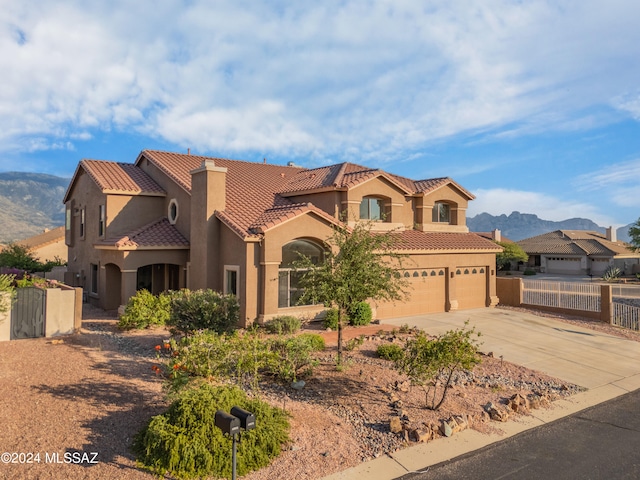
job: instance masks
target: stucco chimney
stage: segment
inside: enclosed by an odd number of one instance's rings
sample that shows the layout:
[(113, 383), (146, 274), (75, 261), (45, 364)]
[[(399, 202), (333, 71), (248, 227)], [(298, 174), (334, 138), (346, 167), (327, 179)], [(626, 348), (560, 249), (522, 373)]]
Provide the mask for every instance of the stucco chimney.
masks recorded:
[(501, 231), (498, 229), (494, 229), (492, 232), (492, 238), (493, 240), (498, 242), (502, 241), (501, 235)]
[(190, 261), (192, 266), (190, 270), (189, 289), (218, 288), (217, 282), (217, 257), (215, 249), (220, 244), (216, 240), (219, 226), (215, 216), (215, 211), (223, 211), (226, 206), (226, 178), (227, 168), (216, 166), (214, 160), (204, 160), (200, 167), (190, 172), (191, 176), (190, 235)]
[(617, 240), (617, 233), (614, 227), (610, 226), (611, 227), (606, 228), (606, 239), (612, 242), (616, 242)]

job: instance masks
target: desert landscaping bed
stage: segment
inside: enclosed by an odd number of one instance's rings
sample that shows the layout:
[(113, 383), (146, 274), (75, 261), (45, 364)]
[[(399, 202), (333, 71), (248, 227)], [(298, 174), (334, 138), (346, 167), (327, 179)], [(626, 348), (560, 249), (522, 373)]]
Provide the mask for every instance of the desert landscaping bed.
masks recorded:
[[(40, 453), (39, 462), (0, 464), (0, 478), (115, 478), (146, 479), (155, 477), (137, 468), (130, 446), (132, 438), (151, 416), (162, 413), (167, 405), (160, 378), (150, 369), (156, 361), (154, 347), (170, 335), (163, 329), (119, 332), (113, 315), (85, 306), (83, 330), (78, 334), (58, 339), (20, 340), (0, 343), (0, 385), (2, 389), (1, 406), (0, 452)], [(538, 402), (574, 394), (578, 387), (487, 355), (473, 371), (459, 376), (441, 409), (436, 412), (424, 409), (424, 390), (409, 385), (405, 378), (392, 369), (390, 362), (377, 358), (374, 352), (377, 345), (387, 342), (403, 343), (404, 336), (388, 325), (345, 329), (345, 340), (365, 335), (363, 345), (347, 354), (347, 368), (338, 372), (335, 367), (335, 333), (325, 333), (328, 348), (318, 356), (319, 365), (300, 391), (270, 381), (262, 385), (262, 397), (291, 413), (291, 442), (271, 465), (246, 477), (250, 479), (318, 478), (410, 445), (416, 440), (435, 441), (447, 430), (442, 421), (455, 430), (466, 426), (484, 432), (499, 430), (500, 422), (490, 419), (485, 405), (491, 403), (512, 416), (522, 415), (508, 408), (506, 402), (517, 393)], [(559, 318), (608, 333), (621, 334), (620, 329), (575, 318)], [(390, 431), (390, 424), (401, 429), (397, 434)], [(640, 336), (634, 333), (631, 338), (638, 341)], [(24, 455), (16, 461), (29, 460)]]

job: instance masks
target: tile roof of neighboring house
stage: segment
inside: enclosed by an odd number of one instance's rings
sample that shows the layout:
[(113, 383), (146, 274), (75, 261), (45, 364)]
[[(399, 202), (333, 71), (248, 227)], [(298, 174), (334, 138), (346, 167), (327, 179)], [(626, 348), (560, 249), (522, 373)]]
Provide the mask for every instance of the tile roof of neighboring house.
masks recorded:
[(21, 246), (31, 249), (36, 249), (65, 239), (65, 227), (61, 226), (44, 232), (40, 234), (15, 242)]
[[(482, 237), (493, 241), (494, 239), (494, 233), (492, 232), (472, 232)], [(514, 241), (508, 238), (501, 234), (501, 238), (500, 242), (511, 243), (515, 243)]]
[(104, 193), (113, 194), (126, 194), (160, 196), (165, 196), (166, 192), (148, 175), (141, 169), (132, 164), (98, 160), (90, 160), (84, 159), (79, 164), (69, 185), (63, 202), (67, 202), (71, 187), (74, 183), (81, 168), (87, 173)]
[(189, 243), (181, 233), (164, 217), (131, 232), (115, 236), (110, 237), (95, 244), (96, 247), (113, 247), (124, 250), (137, 249), (152, 249), (156, 248), (169, 249), (184, 249), (189, 248)]
[(603, 235), (597, 232), (589, 231), (565, 230), (558, 230), (551, 232), (521, 240), (517, 242), (527, 254), (554, 254), (579, 255), (612, 256), (629, 254), (631, 253), (624, 242), (611, 242)]
[(441, 251), (452, 250), (472, 250), (490, 252), (500, 252), (503, 248), (493, 242), (473, 233), (424, 232), (416, 230), (406, 230), (399, 233), (400, 241), (398, 245), (398, 249), (403, 250), (436, 250)]

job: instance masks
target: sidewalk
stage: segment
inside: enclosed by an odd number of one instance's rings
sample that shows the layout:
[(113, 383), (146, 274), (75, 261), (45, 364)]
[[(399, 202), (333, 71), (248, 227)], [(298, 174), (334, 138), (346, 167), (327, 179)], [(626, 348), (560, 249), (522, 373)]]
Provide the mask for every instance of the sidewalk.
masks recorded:
[(590, 389), (569, 398), (553, 402), (552, 409), (536, 410), (531, 416), (501, 424), (504, 435), (484, 435), (472, 430), (466, 430), (454, 436), (416, 445), (329, 476), (323, 480), (389, 480), (459, 456), (534, 427), (547, 423), (640, 388), (640, 343), (604, 334), (551, 319), (517, 311), (488, 308), (384, 320), (387, 324), (416, 326), (434, 335), (463, 326), (466, 320), (481, 333), (482, 352), (493, 352), (494, 356), (548, 374)]

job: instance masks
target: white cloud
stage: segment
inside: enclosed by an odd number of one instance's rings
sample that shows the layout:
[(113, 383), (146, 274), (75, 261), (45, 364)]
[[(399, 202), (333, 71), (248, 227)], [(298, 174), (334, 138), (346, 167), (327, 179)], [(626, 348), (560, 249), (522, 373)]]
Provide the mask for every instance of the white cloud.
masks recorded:
[(494, 215), (508, 215), (514, 211), (522, 213), (534, 213), (540, 218), (544, 220), (559, 221), (571, 218), (588, 218), (602, 226), (615, 225), (614, 219), (600, 212), (598, 208), (590, 204), (570, 199), (564, 199), (554, 196), (535, 192), (507, 189), (480, 189), (473, 192), (476, 197), (469, 205), (467, 215), (471, 217), (484, 212)]
[(593, 106), (611, 105), (638, 118), (637, 96), (626, 94), (636, 88), (640, 67), (636, 60), (640, 31), (634, 23), (640, 12), (640, 4), (621, 0), (570, 2), (492, 0), (474, 4), (443, 1), (378, 1), (280, 2), (276, 5), (237, 1), (161, 3), (148, 1), (99, 3), (68, 0), (53, 2), (32, 0), (7, 4), (0, 13), (0, 67), (3, 72), (3, 88), (0, 92), (0, 151), (11, 149), (22, 136), (52, 137), (47, 143), (56, 144), (95, 130), (121, 129), (139, 131), (201, 150), (265, 150), (311, 156), (396, 160), (433, 141), (465, 132), (499, 133), (506, 130), (512, 135), (553, 128), (588, 128), (598, 121), (582, 113)]
[(584, 190), (603, 189), (607, 189), (615, 193), (617, 188), (620, 188), (626, 185), (637, 187), (640, 183), (640, 159), (609, 165), (599, 170), (582, 175), (576, 178), (575, 183), (579, 189)]

